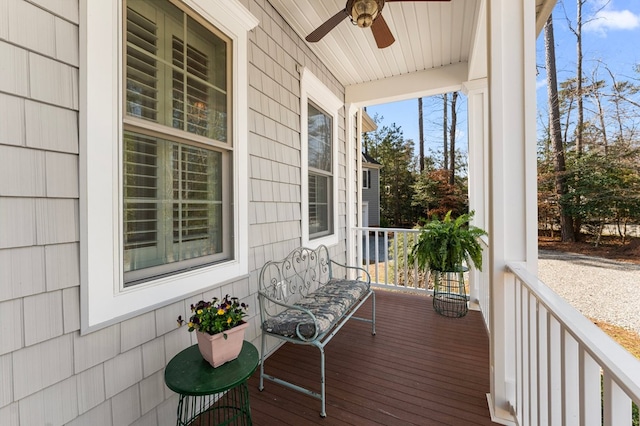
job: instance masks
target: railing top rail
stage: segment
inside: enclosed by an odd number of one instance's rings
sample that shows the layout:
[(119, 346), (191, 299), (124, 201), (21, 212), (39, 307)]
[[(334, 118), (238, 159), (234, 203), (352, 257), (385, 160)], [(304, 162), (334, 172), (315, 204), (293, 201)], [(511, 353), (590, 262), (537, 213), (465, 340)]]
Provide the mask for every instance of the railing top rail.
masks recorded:
[(507, 270), (513, 273), (522, 283), (555, 318), (564, 328), (595, 361), (614, 378), (616, 382), (636, 403), (640, 403), (640, 361), (620, 346), (610, 337), (542, 282), (521, 263), (511, 262), (507, 264)]
[(353, 228), (357, 231), (366, 231), (389, 232), (407, 232), (418, 233), (422, 230), (421, 229), (411, 228), (391, 228), (371, 227), (357, 227)]

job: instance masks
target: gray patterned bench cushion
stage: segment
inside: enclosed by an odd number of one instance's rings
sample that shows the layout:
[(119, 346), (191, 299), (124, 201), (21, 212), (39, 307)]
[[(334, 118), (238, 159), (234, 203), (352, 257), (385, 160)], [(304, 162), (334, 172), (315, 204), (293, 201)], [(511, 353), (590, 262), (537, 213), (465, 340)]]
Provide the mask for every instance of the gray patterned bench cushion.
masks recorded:
[[(300, 306), (312, 312), (316, 318), (318, 325), (318, 336), (330, 330), (337, 321), (367, 293), (369, 287), (365, 282), (341, 279), (332, 279), (318, 290), (298, 302), (295, 306)], [(306, 338), (312, 338), (316, 331), (315, 324), (308, 314), (294, 308), (290, 308), (264, 321), (263, 328), (267, 332), (281, 335), (285, 337), (297, 338), (296, 329), (299, 326), (300, 333)]]

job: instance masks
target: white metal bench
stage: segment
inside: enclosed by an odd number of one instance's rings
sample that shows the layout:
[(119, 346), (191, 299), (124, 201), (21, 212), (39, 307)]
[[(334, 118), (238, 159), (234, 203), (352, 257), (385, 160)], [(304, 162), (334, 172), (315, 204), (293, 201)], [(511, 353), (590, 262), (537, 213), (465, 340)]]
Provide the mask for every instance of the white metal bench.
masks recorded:
[[(323, 245), (314, 250), (302, 247), (294, 250), (285, 259), (267, 262), (261, 270), (259, 278), (259, 297), (262, 333), (259, 390), (264, 390), (264, 379), (266, 379), (322, 400), (320, 417), (326, 417), (325, 400), (325, 362), (324, 347), (350, 318), (372, 322), (372, 334), (375, 335), (375, 295), (370, 286), (370, 275), (365, 269), (340, 264), (330, 259), (328, 249)], [(321, 373), (320, 394), (305, 388), (265, 373), (265, 343), (268, 335), (291, 343), (316, 346), (320, 351)], [(371, 319), (352, 316), (370, 296), (372, 300), (372, 315)], [(356, 279), (334, 278), (333, 268), (338, 268), (346, 274), (348, 269), (357, 270), (360, 276)]]

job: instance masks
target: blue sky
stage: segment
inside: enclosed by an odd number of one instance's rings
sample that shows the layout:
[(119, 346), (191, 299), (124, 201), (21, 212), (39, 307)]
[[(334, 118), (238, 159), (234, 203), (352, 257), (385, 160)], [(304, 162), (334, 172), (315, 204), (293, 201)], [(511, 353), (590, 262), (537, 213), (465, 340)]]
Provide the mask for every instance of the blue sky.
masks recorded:
[[(605, 63), (616, 75), (618, 80), (625, 80), (640, 76), (633, 73), (633, 66), (640, 63), (640, 0), (587, 0), (583, 7), (583, 66), (585, 75), (591, 75), (598, 65), (598, 61)], [(576, 61), (576, 40), (568, 25), (567, 18), (574, 26), (576, 18), (576, 0), (559, 0), (553, 14), (558, 76), (559, 83), (575, 75)], [(405, 138), (418, 142), (418, 100), (411, 100), (369, 107), (367, 111), (372, 117), (377, 113), (384, 117), (380, 125), (389, 125), (393, 122), (402, 129)], [(426, 149), (440, 149), (442, 137), (441, 121), (442, 101), (425, 100), (425, 129)], [(541, 69), (538, 78), (538, 98), (539, 108), (546, 109), (546, 80), (544, 69)], [(466, 145), (466, 111), (459, 115), (459, 125), (458, 140), (463, 140)], [(544, 67), (544, 41), (541, 33), (537, 45), (537, 64)], [(604, 68), (601, 64), (597, 75), (602, 79), (608, 78)], [(426, 111), (430, 107), (431, 115)]]

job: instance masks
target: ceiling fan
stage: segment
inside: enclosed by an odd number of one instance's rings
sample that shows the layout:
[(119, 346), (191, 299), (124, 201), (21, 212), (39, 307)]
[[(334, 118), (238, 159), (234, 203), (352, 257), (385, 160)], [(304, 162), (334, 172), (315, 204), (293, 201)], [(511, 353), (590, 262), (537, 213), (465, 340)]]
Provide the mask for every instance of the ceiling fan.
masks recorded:
[(451, 1), (449, 0), (347, 0), (345, 8), (334, 15), (305, 37), (308, 42), (317, 42), (320, 40), (342, 21), (348, 16), (352, 23), (361, 28), (366, 28), (371, 27), (372, 32), (378, 48), (384, 48), (389, 46), (396, 41), (381, 13), (386, 2), (417, 1)]

